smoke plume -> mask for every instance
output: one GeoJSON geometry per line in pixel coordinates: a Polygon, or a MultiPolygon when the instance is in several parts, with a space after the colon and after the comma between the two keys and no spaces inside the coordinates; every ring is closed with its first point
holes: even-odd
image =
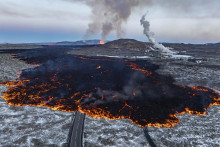
{"type": "Polygon", "coordinates": [[[99,33],[101,30],[102,40],[104,41],[109,34],[114,31],[116,32],[118,38],[119,38],[124,34],[124,30],[122,28],[123,23],[127,22],[128,19],[133,9],[140,4],[140,0],[80,0],[80,2],[84,2],[85,3],[92,8],[92,21],[88,26],[88,28],[84,37],[84,39],[87,39],[90,35],[99,33]]]}
{"type": "MultiPolygon", "coordinates": [[[[88,28],[84,36],[84,39],[88,39],[89,35],[97,34],[101,32],[102,40],[104,41],[108,35],[112,32],[116,32],[118,38],[122,37],[125,31],[123,29],[122,25],[126,23],[134,9],[138,7],[139,9],[152,7],[156,6],[160,8],[160,10],[164,11],[164,13],[172,13],[172,15],[175,9],[175,13],[187,15],[189,13],[194,11],[198,9],[203,9],[201,10],[207,9],[206,7],[206,3],[214,3],[212,2],[208,2],[204,0],[196,1],[186,0],[182,1],[170,0],[162,1],[164,0],[67,0],[65,1],[79,2],[83,3],[90,7],[92,10],[91,23],[88,24],[88,28]]],[[[151,42],[155,42],[155,47],[160,48],[164,51],[170,52],[168,49],[156,42],[156,40],[152,37],[150,38],[151,42]]]]}
{"type": "Polygon", "coordinates": [[[147,14],[143,15],[140,21],[142,26],[144,27],[144,31],[143,31],[144,33],[152,44],[153,44],[155,48],[159,49],[163,52],[170,53],[175,53],[173,52],[168,48],[157,42],[155,38],[154,37],[154,33],[150,31],[150,22],[145,19],[146,15],[147,14]]]}

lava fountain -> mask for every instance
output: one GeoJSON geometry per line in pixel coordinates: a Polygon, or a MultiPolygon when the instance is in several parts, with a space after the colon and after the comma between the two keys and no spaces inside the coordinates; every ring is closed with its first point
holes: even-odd
{"type": "Polygon", "coordinates": [[[38,53],[35,57],[31,51],[27,51],[18,55],[20,59],[30,63],[38,63],[39,67],[23,70],[17,80],[5,82],[0,84],[10,87],[7,91],[3,93],[3,97],[9,105],[20,106],[29,105],[31,106],[46,107],[56,110],[71,112],[79,111],[86,114],[91,117],[96,118],[104,118],[112,120],[117,119],[130,119],[132,123],[142,127],[154,126],[155,127],[171,127],[180,122],[176,115],[186,113],[198,115],[205,115],[208,107],[220,104],[220,93],[214,91],[210,89],[202,87],[190,87],[177,85],[173,84],[174,80],[168,76],[160,75],[155,72],[159,67],[145,60],[131,61],[97,57],[90,57],[74,56],[55,52],[54,49],[51,49],[49,58],[44,52],[38,53]]]}
{"type": "Polygon", "coordinates": [[[100,40],[99,44],[102,45],[106,44],[105,43],[105,41],[104,40],[100,40]]]}

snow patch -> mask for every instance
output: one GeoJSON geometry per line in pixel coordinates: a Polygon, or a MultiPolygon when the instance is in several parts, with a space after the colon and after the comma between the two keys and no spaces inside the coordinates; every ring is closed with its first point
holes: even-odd
{"type": "MultiPolygon", "coordinates": [[[[1,146],[63,146],[67,141],[69,129],[71,125],[71,121],[74,113],[70,113],[55,111],[46,108],[30,107],[31,106],[16,107],[7,105],[4,99],[0,98],[0,141],[1,146]]],[[[0,54],[0,82],[11,80],[16,80],[18,73],[21,69],[28,68],[32,68],[32,65],[28,65],[21,61],[14,59],[8,59],[12,57],[8,54],[0,54]]],[[[8,89],[4,86],[0,85],[0,96],[1,98],[1,93],[8,89]]]]}
{"type": "Polygon", "coordinates": [[[124,56],[116,56],[102,55],[98,55],[96,56],[104,57],[115,58],[119,58],[124,59],[122,58],[136,59],[147,59],[151,57],[147,56],[130,56],[132,57],[124,56]]]}

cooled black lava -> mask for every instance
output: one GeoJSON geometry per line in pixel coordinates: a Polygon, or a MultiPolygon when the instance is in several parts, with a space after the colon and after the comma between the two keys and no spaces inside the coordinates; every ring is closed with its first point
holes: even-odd
{"type": "Polygon", "coordinates": [[[87,57],[68,55],[65,52],[69,50],[68,48],[62,50],[58,47],[51,47],[49,48],[37,49],[26,51],[21,50],[16,53],[12,50],[7,52],[15,53],[15,58],[17,58],[31,64],[38,64],[36,68],[27,69],[22,71],[19,78],[15,81],[1,83],[10,87],[7,92],[3,93],[3,98],[11,105],[21,106],[26,105],[48,107],[54,110],[69,111],[78,111],[85,113],[89,116],[96,118],[117,119],[128,118],[134,123],[143,127],[151,126],[160,127],[171,127],[179,123],[178,114],[186,113],[202,115],[206,113],[207,107],[220,104],[220,98],[219,93],[213,91],[207,88],[201,87],[186,87],[173,84],[173,79],[168,76],[159,75],[156,71],[159,67],[145,60],[131,61],[120,59],[115,59],[96,57],[87,57]]]}

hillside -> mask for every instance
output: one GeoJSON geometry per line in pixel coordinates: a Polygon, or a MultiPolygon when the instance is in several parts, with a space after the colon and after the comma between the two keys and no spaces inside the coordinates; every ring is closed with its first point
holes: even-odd
{"type": "Polygon", "coordinates": [[[118,39],[120,40],[115,40],[107,43],[101,46],[104,48],[119,49],[124,49],[124,48],[132,50],[141,50],[149,48],[149,46],[150,44],[143,42],[138,41],[133,39],[118,39]]]}
{"type": "Polygon", "coordinates": [[[157,52],[152,52],[152,48],[151,50],[152,45],[148,43],[141,42],[131,39],[120,39],[115,41],[107,42],[107,43],[103,45],[88,46],[84,46],[77,48],[73,48],[75,49],[68,52],[70,54],[80,55],[91,56],[119,56],[123,58],[131,57],[146,56],[152,56],[153,54],[157,54],[157,52]]]}

